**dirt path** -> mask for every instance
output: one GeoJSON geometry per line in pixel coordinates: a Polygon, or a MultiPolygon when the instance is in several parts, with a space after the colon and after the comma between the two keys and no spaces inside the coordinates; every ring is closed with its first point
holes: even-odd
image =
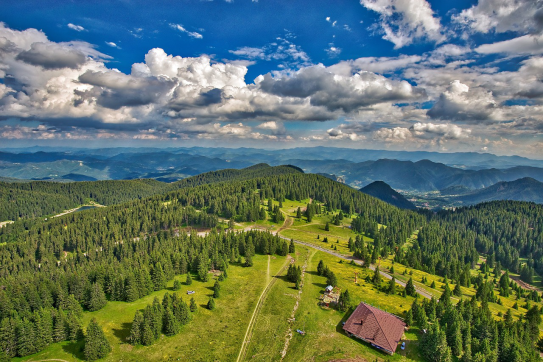
{"type": "MultiPolygon", "coordinates": [[[[332,251],[326,249],[315,245],[297,240],[294,240],[295,243],[301,244],[321,251],[327,253],[345,260],[354,261],[355,264],[362,266],[363,264],[363,260],[354,258],[353,256],[348,256],[332,251]]],[[[416,288],[416,292],[422,296],[431,299],[431,295],[425,291],[417,287],[416,288]]],[[[392,276],[383,271],[380,271],[380,274],[387,279],[391,280],[392,276]]],[[[396,283],[403,287],[407,284],[399,280],[396,280],[396,283]]],[[[375,266],[370,264],[369,269],[373,271],[375,270],[375,266]]],[[[291,240],[286,237],[281,236],[279,237],[286,240],[291,240]]]]}
{"type": "Polygon", "coordinates": [[[293,325],[295,317],[296,312],[298,309],[304,283],[304,278],[306,269],[309,262],[315,253],[315,249],[310,255],[310,249],[308,251],[305,262],[302,268],[302,273],[301,284],[300,288],[296,297],[296,301],[291,314],[290,319],[290,324],[287,330],[286,334],[286,338],[284,348],[281,353],[281,357],[280,361],[284,361],[283,360],[288,350],[289,345],[291,340],[293,336],[293,325]]]}
{"type": "Polygon", "coordinates": [[[236,362],[245,361],[245,355],[250,342],[252,337],[253,328],[255,324],[258,315],[263,305],[265,299],[274,284],[277,280],[277,276],[281,274],[286,268],[288,264],[291,260],[287,259],[280,269],[273,278],[270,275],[270,256],[268,256],[267,279],[267,285],[261,294],[255,308],[248,325],[236,362]]]}
{"type": "Polygon", "coordinates": [[[63,212],[53,216],[50,218],[53,218],[65,215],[71,213],[72,213],[83,207],[106,207],[103,205],[101,205],[97,203],[91,203],[89,204],[81,205],[81,206],[68,210],[66,210],[63,212]]]}

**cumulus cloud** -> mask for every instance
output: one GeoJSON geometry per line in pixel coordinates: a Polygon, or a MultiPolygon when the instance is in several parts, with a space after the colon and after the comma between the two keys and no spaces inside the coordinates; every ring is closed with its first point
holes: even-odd
{"type": "Polygon", "coordinates": [[[75,49],[50,42],[46,43],[37,42],[32,44],[30,49],[19,53],[16,58],[16,59],[32,65],[39,66],[45,69],[77,68],[87,61],[85,55],[81,52],[75,49]]]}
{"type": "Polygon", "coordinates": [[[500,33],[511,31],[522,33],[542,33],[542,1],[526,0],[479,0],[478,4],[464,10],[460,13],[452,16],[452,21],[461,25],[473,32],[487,33],[493,31],[500,33]]]}
{"type": "Polygon", "coordinates": [[[360,0],[361,5],[368,9],[376,12],[380,14],[381,24],[381,30],[384,34],[382,38],[395,44],[395,49],[401,48],[412,43],[416,39],[428,39],[439,42],[442,38],[439,19],[435,17],[430,5],[424,0],[360,0]]]}
{"type": "Polygon", "coordinates": [[[497,118],[497,105],[493,97],[492,93],[482,89],[470,89],[467,85],[462,83],[458,80],[454,80],[450,85],[447,90],[440,95],[439,99],[427,113],[432,118],[451,120],[468,121],[479,121],[492,120],[497,118]]]}
{"type": "Polygon", "coordinates": [[[345,112],[350,112],[359,108],[385,102],[398,101],[412,101],[425,96],[425,91],[411,85],[405,81],[395,81],[370,72],[361,72],[349,77],[336,75],[327,70],[323,65],[302,68],[291,76],[274,78],[269,74],[258,78],[258,86],[262,90],[273,95],[302,98],[309,98],[311,104],[315,106],[325,106],[329,111],[341,110],[345,112]]]}
{"type": "Polygon", "coordinates": [[[414,135],[420,137],[424,137],[426,134],[437,135],[446,139],[464,139],[470,137],[471,129],[464,129],[456,125],[452,124],[443,124],[423,123],[419,122],[410,127],[410,131],[412,131],[414,135]]]}
{"type": "Polygon", "coordinates": [[[382,128],[374,132],[373,139],[385,142],[391,142],[395,143],[400,142],[404,142],[412,138],[412,134],[408,128],[398,127],[393,128],[382,128]]]}

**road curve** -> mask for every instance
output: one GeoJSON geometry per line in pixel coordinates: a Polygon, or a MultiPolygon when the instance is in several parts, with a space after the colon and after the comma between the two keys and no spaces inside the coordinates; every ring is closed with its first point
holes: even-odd
{"type": "MultiPolygon", "coordinates": [[[[345,260],[354,261],[354,263],[361,266],[363,265],[363,259],[358,259],[352,256],[347,256],[315,245],[297,240],[294,240],[295,243],[307,246],[308,247],[316,249],[329,254],[345,260]]],[[[416,287],[416,292],[420,295],[430,300],[432,296],[428,293],[416,287]]],[[[383,271],[380,271],[380,275],[389,280],[391,280],[392,276],[383,271]]],[[[404,287],[407,285],[403,282],[396,279],[396,283],[404,287]]],[[[292,239],[279,235],[280,238],[290,241],[292,239]]],[[[375,270],[375,266],[370,264],[369,268],[373,271],[375,270]]]]}

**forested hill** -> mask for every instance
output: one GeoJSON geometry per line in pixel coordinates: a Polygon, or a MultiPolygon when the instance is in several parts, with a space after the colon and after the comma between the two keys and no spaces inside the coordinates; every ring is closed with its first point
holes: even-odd
{"type": "Polygon", "coordinates": [[[291,166],[281,166],[271,167],[266,164],[259,164],[243,169],[227,169],[205,173],[170,184],[150,179],[96,181],[90,182],[74,182],[66,183],[38,181],[10,183],[0,182],[0,221],[15,220],[22,218],[32,218],[59,213],[65,210],[73,208],[90,200],[103,205],[111,205],[148,197],[181,188],[190,187],[222,181],[246,180],[260,176],[279,175],[293,173],[301,173],[301,169],[291,166]]]}
{"type": "Polygon", "coordinates": [[[543,200],[543,183],[534,179],[529,177],[525,177],[509,182],[504,181],[485,188],[466,193],[452,199],[461,201],[465,204],[475,204],[487,201],[496,200],[508,200],[529,201],[542,204],[543,200]]]}
{"type": "Polygon", "coordinates": [[[382,181],[376,181],[360,189],[361,192],[368,194],[388,203],[393,205],[399,208],[413,210],[417,209],[415,205],[393,189],[386,183],[382,181]]]}

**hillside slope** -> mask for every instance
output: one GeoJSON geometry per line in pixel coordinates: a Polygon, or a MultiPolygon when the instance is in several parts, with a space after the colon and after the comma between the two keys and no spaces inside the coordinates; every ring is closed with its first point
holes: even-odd
{"type": "Polygon", "coordinates": [[[508,182],[499,182],[489,187],[477,190],[454,198],[456,200],[461,201],[465,204],[475,204],[488,201],[501,200],[508,200],[534,202],[541,204],[543,203],[543,183],[531,178],[527,177],[508,182]]]}
{"type": "Polygon", "coordinates": [[[397,192],[393,189],[386,183],[382,181],[376,181],[360,189],[361,192],[368,194],[377,198],[385,202],[393,205],[399,208],[406,209],[415,210],[416,208],[414,204],[407,200],[404,196],[397,192]]]}

